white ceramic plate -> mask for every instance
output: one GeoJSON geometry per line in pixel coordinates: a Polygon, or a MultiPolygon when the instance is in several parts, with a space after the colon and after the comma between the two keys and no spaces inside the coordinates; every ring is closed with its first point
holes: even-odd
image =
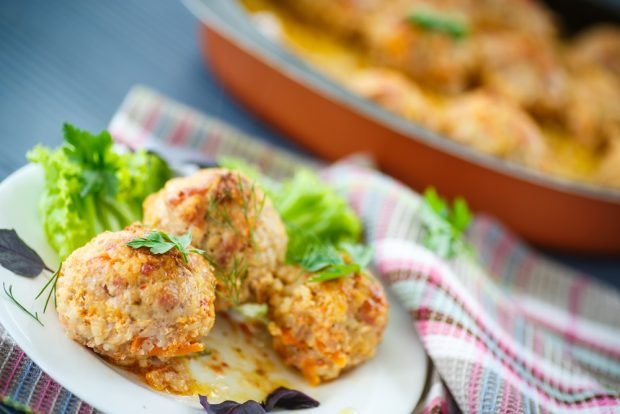
{"type": "MultiPolygon", "coordinates": [[[[198,413],[195,399],[188,401],[152,391],[145,385],[119,372],[105,363],[92,352],[68,339],[60,325],[53,307],[42,314],[43,302],[33,299],[48,279],[44,275],[31,279],[17,276],[0,266],[0,283],[13,285],[13,294],[29,309],[38,311],[45,326],[41,326],[19,309],[0,291],[0,322],[29,357],[54,379],[80,398],[106,413],[132,413],[169,414],[198,413]]],[[[422,392],[427,371],[427,360],[421,344],[404,309],[392,299],[389,324],[384,339],[375,358],[333,382],[315,388],[300,381],[300,389],[322,402],[320,407],[301,412],[311,414],[327,413],[338,414],[411,413],[422,392]]],[[[58,258],[45,239],[37,209],[39,197],[43,184],[43,173],[38,167],[30,165],[17,171],[0,184],[0,228],[13,228],[26,243],[39,253],[49,267],[58,266],[58,258]]]]}

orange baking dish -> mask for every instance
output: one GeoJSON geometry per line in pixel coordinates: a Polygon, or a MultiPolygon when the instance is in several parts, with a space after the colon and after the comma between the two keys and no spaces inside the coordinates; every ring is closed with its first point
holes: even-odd
{"type": "Polygon", "coordinates": [[[614,255],[620,254],[620,192],[543,175],[521,166],[480,153],[397,116],[350,92],[313,69],[283,48],[260,35],[237,3],[230,0],[186,0],[187,5],[201,19],[200,38],[202,51],[208,64],[224,85],[243,103],[310,151],[327,160],[333,160],[361,151],[372,153],[381,169],[419,191],[430,185],[435,186],[441,194],[449,197],[464,196],[475,211],[488,213],[497,217],[519,234],[537,245],[574,252],[614,255]]]}

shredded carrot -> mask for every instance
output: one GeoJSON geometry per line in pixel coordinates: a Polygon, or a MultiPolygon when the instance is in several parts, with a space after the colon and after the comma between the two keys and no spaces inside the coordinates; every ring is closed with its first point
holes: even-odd
{"type": "Polygon", "coordinates": [[[191,343],[187,344],[176,344],[163,348],[158,347],[154,347],[148,354],[149,356],[170,357],[180,356],[203,351],[205,347],[200,343],[191,343]]]}
{"type": "Polygon", "coordinates": [[[298,340],[297,339],[292,333],[290,330],[284,330],[281,335],[281,339],[283,344],[288,345],[293,345],[298,344],[298,340]]]}
{"type": "Polygon", "coordinates": [[[132,342],[130,348],[131,352],[133,353],[137,353],[142,345],[146,339],[142,337],[135,337],[132,342]]]}
{"type": "Polygon", "coordinates": [[[305,359],[302,363],[300,368],[305,379],[312,385],[319,385],[321,382],[320,376],[316,372],[316,366],[315,362],[310,359],[305,359]]]}
{"type": "MultiPolygon", "coordinates": [[[[148,354],[148,356],[169,357],[181,356],[192,353],[200,352],[204,350],[204,346],[200,343],[185,343],[183,344],[173,344],[163,348],[155,346],[148,354]]],[[[137,353],[140,349],[147,338],[139,337],[135,337],[132,342],[130,348],[131,352],[137,353]]]]}

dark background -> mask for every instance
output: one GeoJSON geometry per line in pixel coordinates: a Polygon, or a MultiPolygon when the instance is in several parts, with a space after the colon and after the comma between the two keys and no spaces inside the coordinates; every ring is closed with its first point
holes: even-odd
{"type": "MultiPolygon", "coordinates": [[[[243,108],[220,87],[204,63],[197,47],[197,22],[178,0],[117,0],[94,1],[64,0],[0,0],[0,180],[25,163],[25,152],[39,142],[54,146],[61,142],[61,124],[67,120],[81,128],[95,131],[104,129],[130,87],[138,82],[148,85],[175,99],[222,119],[251,134],[281,146],[294,149],[294,145],[243,108]]],[[[620,258],[585,258],[546,252],[563,262],[620,288],[620,258]]],[[[561,0],[565,6],[572,8],[571,24],[583,24],[591,14],[582,2],[561,0]]],[[[601,14],[609,19],[613,14],[606,11],[601,14]]],[[[618,5],[620,0],[610,0],[618,5]]],[[[559,0],[549,0],[557,4],[559,0]]]]}

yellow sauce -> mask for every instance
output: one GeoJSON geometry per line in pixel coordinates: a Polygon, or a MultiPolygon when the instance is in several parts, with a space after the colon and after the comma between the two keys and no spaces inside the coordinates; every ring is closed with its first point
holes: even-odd
{"type": "MultiPolygon", "coordinates": [[[[272,16],[279,24],[281,29],[280,40],[290,49],[325,73],[344,83],[343,80],[353,72],[370,67],[370,63],[362,51],[353,44],[346,44],[335,37],[331,36],[321,29],[302,22],[292,16],[288,12],[269,0],[240,0],[244,7],[253,15],[259,14],[272,16]]],[[[542,125],[541,129],[549,147],[549,159],[543,162],[545,172],[580,181],[590,181],[593,173],[600,161],[600,156],[579,143],[568,133],[554,126],[542,125]]],[[[435,110],[440,110],[447,100],[446,97],[424,88],[420,88],[435,110]]]]}
{"type": "Polygon", "coordinates": [[[271,392],[280,386],[299,389],[303,379],[295,372],[284,366],[272,349],[271,340],[265,326],[259,323],[253,324],[242,322],[222,313],[218,317],[214,327],[203,343],[206,351],[198,355],[174,358],[155,370],[175,372],[173,376],[158,375],[155,382],[148,377],[153,375],[153,368],[139,368],[135,367],[119,368],[130,373],[138,379],[159,391],[184,396],[206,395],[211,402],[220,402],[225,400],[244,401],[250,400],[261,401],[271,392]]]}
{"type": "Polygon", "coordinates": [[[296,375],[283,366],[271,348],[270,338],[263,325],[255,325],[237,321],[220,313],[216,322],[217,328],[204,340],[205,348],[211,352],[208,356],[188,359],[189,371],[196,382],[190,393],[207,395],[211,401],[220,401],[228,399],[238,401],[245,401],[250,399],[261,401],[272,391],[280,386],[290,387],[291,375],[296,375]]]}

